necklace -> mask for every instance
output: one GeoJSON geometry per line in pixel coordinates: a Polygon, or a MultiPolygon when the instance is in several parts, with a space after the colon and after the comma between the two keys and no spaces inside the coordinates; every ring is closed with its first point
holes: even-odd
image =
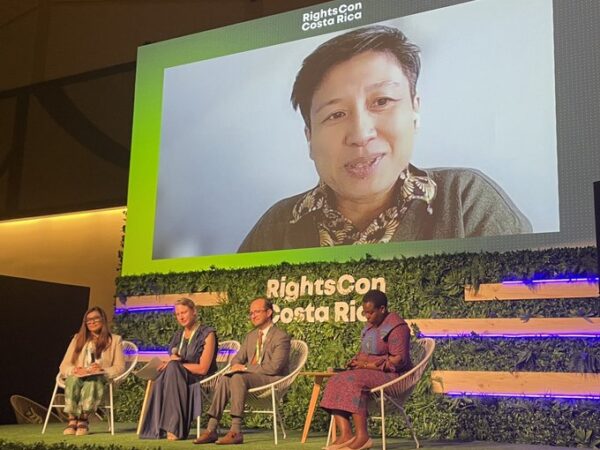
{"type": "MultiPolygon", "coordinates": [[[[201,324],[196,324],[190,334],[188,340],[187,338],[188,343],[191,342],[192,339],[194,335],[198,329],[200,325],[201,324]]],[[[181,355],[181,350],[182,352],[183,345],[185,338],[185,332],[186,330],[184,329],[178,351],[178,354],[181,355]]]]}

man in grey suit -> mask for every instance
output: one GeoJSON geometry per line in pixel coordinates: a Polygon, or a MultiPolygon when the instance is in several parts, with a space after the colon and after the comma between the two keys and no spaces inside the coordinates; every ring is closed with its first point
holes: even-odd
{"type": "Polygon", "coordinates": [[[269,384],[288,374],[288,366],[290,351],[290,338],[284,331],[273,325],[273,304],[265,298],[258,298],[253,300],[250,306],[249,316],[255,328],[246,336],[237,355],[232,359],[230,372],[221,378],[217,384],[212,402],[208,411],[209,419],[207,428],[193,443],[198,444],[215,443],[222,445],[243,443],[243,435],[241,429],[242,419],[247,391],[251,388],[269,384]],[[219,440],[217,433],[217,428],[223,412],[229,400],[232,420],[231,430],[219,440]]]}

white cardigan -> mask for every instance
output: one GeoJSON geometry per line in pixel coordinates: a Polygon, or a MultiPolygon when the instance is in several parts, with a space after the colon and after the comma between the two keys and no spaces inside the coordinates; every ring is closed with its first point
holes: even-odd
{"type": "MultiPolygon", "coordinates": [[[[115,378],[124,372],[125,368],[125,360],[122,345],[122,339],[120,335],[112,334],[112,338],[110,344],[102,353],[99,363],[109,379],[115,378]]],[[[63,377],[73,375],[74,367],[85,367],[85,362],[86,353],[83,348],[73,365],[71,361],[75,350],[76,342],[76,334],[71,341],[60,365],[60,372],[63,377]]]]}

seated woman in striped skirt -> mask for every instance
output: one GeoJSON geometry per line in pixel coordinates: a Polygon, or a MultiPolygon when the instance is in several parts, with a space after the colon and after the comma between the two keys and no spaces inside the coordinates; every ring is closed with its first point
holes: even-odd
{"type": "Polygon", "coordinates": [[[62,434],[67,435],[86,435],[89,429],[88,416],[95,412],[103,398],[105,386],[109,380],[118,376],[125,371],[125,360],[122,348],[122,337],[110,332],[105,311],[99,307],[92,307],[84,314],[80,330],[72,339],[60,366],[60,375],[65,378],[65,412],[68,416],[68,425],[62,434]]]}

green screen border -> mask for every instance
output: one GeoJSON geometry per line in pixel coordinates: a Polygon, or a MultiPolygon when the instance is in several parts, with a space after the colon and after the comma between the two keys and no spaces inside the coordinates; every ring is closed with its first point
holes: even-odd
{"type": "Polygon", "coordinates": [[[159,162],[160,136],[164,70],[168,68],[199,61],[233,54],[378,22],[465,2],[461,0],[440,1],[435,6],[409,2],[403,5],[394,0],[363,0],[362,20],[322,28],[312,31],[301,31],[302,13],[358,2],[334,1],[268,17],[144,46],[138,49],[128,200],[128,209],[122,275],[192,271],[213,268],[240,268],[281,263],[301,263],[317,261],[344,261],[362,258],[369,255],[384,259],[438,252],[480,250],[494,242],[477,238],[462,240],[406,242],[325,248],[316,248],[163,259],[153,260],[152,254],[159,162]]]}

